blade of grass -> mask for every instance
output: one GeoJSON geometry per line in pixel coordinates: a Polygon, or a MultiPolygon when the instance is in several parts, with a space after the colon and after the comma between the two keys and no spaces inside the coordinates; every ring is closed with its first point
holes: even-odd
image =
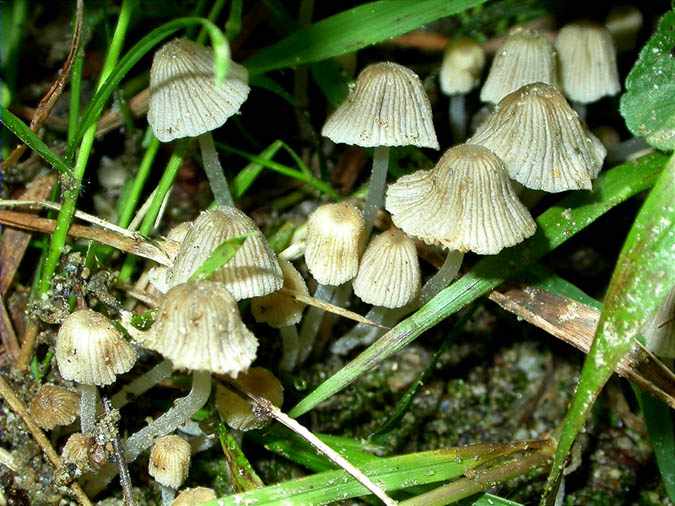
{"type": "Polygon", "coordinates": [[[675,282],[675,248],[675,207],[672,200],[675,193],[675,156],[673,156],[658,179],[638,215],[625,242],[608,288],[593,344],[585,360],[574,398],[563,422],[553,464],[541,502],[542,505],[553,504],[565,464],[573,443],[589,415],[594,402],[619,361],[634,347],[634,340],[638,337],[645,322],[675,282]]]}
{"type": "Polygon", "coordinates": [[[234,237],[226,240],[216,247],[206,260],[200,265],[190,277],[190,281],[199,281],[208,279],[213,273],[219,269],[235,256],[236,253],[246,240],[251,234],[234,237]]]}
{"type": "Polygon", "coordinates": [[[321,402],[350,384],[381,361],[399,351],[436,324],[501,284],[505,280],[523,271],[526,267],[554,249],[615,206],[652,185],[668,159],[664,155],[656,153],[641,158],[633,162],[617,166],[603,174],[596,182],[593,191],[572,193],[537,217],[538,228],[537,233],[525,243],[494,256],[485,257],[476,264],[473,269],[451,285],[411,316],[404,320],[303,399],[290,412],[291,416],[300,416],[321,402]]]}
{"type": "MultiPolygon", "coordinates": [[[[251,162],[238,173],[232,182],[232,192],[235,199],[241,198],[251,186],[260,174],[264,168],[264,167],[261,163],[251,162]]],[[[261,152],[258,157],[263,160],[271,160],[281,147],[283,141],[276,140],[261,152]]]]}
{"type": "Polygon", "coordinates": [[[225,25],[225,32],[228,40],[233,40],[240,34],[242,22],[241,23],[243,2],[242,0],[231,0],[229,15],[225,25]]]}
{"type": "Polygon", "coordinates": [[[269,47],[262,49],[245,63],[251,74],[259,74],[272,70],[301,65],[322,60],[360,49],[367,46],[402,34],[443,17],[458,13],[481,4],[484,0],[420,0],[413,2],[406,0],[386,0],[368,3],[342,12],[297,31],[286,38],[269,47]]]}
{"type": "Polygon", "coordinates": [[[217,424],[217,433],[225,459],[228,468],[230,472],[230,479],[236,491],[241,492],[258,489],[264,485],[262,481],[253,468],[235,438],[230,432],[222,421],[217,424]]]}

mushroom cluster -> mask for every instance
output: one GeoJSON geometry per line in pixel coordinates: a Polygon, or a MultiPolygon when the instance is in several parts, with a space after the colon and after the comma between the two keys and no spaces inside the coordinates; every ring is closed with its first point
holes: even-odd
{"type": "MultiPolygon", "coordinates": [[[[130,462],[150,449],[149,473],[161,487],[164,504],[190,504],[215,497],[211,489],[188,489],[173,498],[188,476],[192,449],[185,438],[185,424],[207,403],[216,377],[215,406],[222,419],[237,432],[259,428],[265,423],[226,383],[234,380],[240,387],[281,407],[284,389],[271,371],[254,366],[260,343],[245,320],[249,311],[255,321],[279,330],[282,340],[278,369],[288,373],[309,357],[327,305],[317,304],[304,312],[310,292],[302,271],[313,276],[313,298],[339,306],[340,295],[353,293],[371,308],[366,319],[389,326],[448,286],[460,271],[464,254],[494,255],[533,236],[537,225],[517,193],[523,188],[551,192],[590,189],[603,164],[606,150],[577,113],[582,105],[619,92],[613,42],[606,28],[583,22],[562,28],[555,43],[537,31],[514,29],[495,56],[479,98],[491,105],[491,112],[467,140],[464,96],[479,85],[486,57],[480,43],[460,38],[448,46],[440,73],[441,90],[449,96],[455,144],[447,149],[432,169],[409,172],[387,186],[390,149],[405,146],[439,149],[430,103],[420,78],[410,69],[388,61],[364,67],[347,99],[328,118],[321,133],[334,142],[372,148],[373,167],[365,203],[353,198],[318,205],[308,216],[301,251],[305,264],[294,265],[289,258],[275,253],[255,221],[234,205],[210,133],[237,112],[249,94],[246,69],[232,61],[225,84],[214,83],[211,51],[184,38],[170,41],[156,53],[151,70],[149,124],[162,143],[186,137],[198,137],[204,165],[217,205],[169,232],[165,245],[171,243],[170,266],[153,267],[146,276],[158,301],[151,327],[140,331],[133,323],[132,313],[122,310],[119,324],[93,309],[79,309],[65,319],[58,333],[55,356],[62,378],[77,385],[78,391],[45,384],[30,405],[37,422],[46,429],[72,424],[79,414],[82,430],[68,442],[64,457],[85,472],[97,472],[106,462],[92,463],[90,447],[97,434],[98,391],[132,369],[139,355],[158,354],[164,360],[111,397],[119,409],[129,402],[128,394],[140,395],[177,369],[192,374],[190,393],[122,442],[124,460],[130,462]],[[216,268],[205,281],[194,276],[224,242],[244,236],[245,240],[230,259],[216,268]],[[423,245],[446,251],[444,265],[425,282],[417,250],[423,245]]],[[[378,334],[382,330],[360,323],[339,341],[378,334]]],[[[105,482],[105,470],[96,479],[105,482]]]]}

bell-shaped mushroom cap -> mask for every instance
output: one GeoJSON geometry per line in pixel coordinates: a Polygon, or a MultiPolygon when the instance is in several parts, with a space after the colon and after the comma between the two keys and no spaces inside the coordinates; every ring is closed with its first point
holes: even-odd
{"type": "Polygon", "coordinates": [[[652,317],[646,323],[643,331],[646,347],[656,355],[663,358],[670,359],[675,359],[675,285],[667,295],[652,317]]]}
{"type": "Polygon", "coordinates": [[[223,283],[211,281],[185,283],[171,288],[161,302],[155,322],[142,339],[143,346],[154,350],[171,360],[175,368],[183,368],[193,370],[202,370],[234,376],[247,369],[255,358],[258,344],[257,339],[246,327],[242,321],[236,301],[223,283]]]}
{"type": "Polygon", "coordinates": [[[217,497],[213,489],[205,487],[195,487],[186,489],[179,493],[170,506],[195,506],[216,499],[217,497]]]}
{"type": "Polygon", "coordinates": [[[559,31],[556,43],[559,57],[561,82],[563,91],[571,100],[582,103],[591,103],[607,95],[614,95],[620,91],[616,58],[616,49],[609,31],[603,26],[588,22],[575,22],[565,26],[559,31]]]}
{"type": "Polygon", "coordinates": [[[213,50],[186,39],[178,38],[167,43],[155,53],[150,73],[150,101],[148,113],[148,121],[156,137],[163,142],[185,137],[195,137],[215,129],[223,125],[229,117],[238,112],[249,93],[247,69],[231,61],[226,81],[221,85],[216,85],[213,68],[213,50]]]}
{"type": "MultiPolygon", "coordinates": [[[[276,328],[281,328],[296,324],[301,320],[302,315],[305,305],[287,294],[280,292],[275,292],[265,296],[252,299],[251,304],[251,311],[257,322],[264,323],[276,328]]],[[[284,277],[283,289],[284,288],[306,295],[310,295],[304,279],[290,261],[280,258],[279,261],[284,277]]]]}
{"type": "Polygon", "coordinates": [[[230,293],[238,300],[269,294],[280,289],[283,283],[283,276],[277,259],[262,233],[248,216],[234,207],[223,206],[200,213],[185,237],[168,276],[168,286],[172,287],[189,280],[191,276],[209,257],[216,248],[226,240],[239,236],[250,234],[232,258],[212,275],[211,280],[223,282],[230,293]]]}
{"type": "Polygon", "coordinates": [[[372,305],[390,308],[397,308],[402,307],[413,301],[419,293],[421,276],[419,263],[415,244],[407,235],[395,227],[391,227],[385,232],[372,238],[361,259],[358,273],[353,283],[354,292],[361,300],[372,305]]]}
{"type": "Polygon", "coordinates": [[[148,467],[149,474],[160,484],[173,489],[178,489],[184,482],[188,475],[191,458],[191,446],[187,441],[176,435],[168,435],[156,439],[151,449],[148,467]]]}
{"type": "MultiPolygon", "coordinates": [[[[217,384],[215,399],[216,408],[227,424],[234,429],[245,431],[262,428],[269,421],[254,413],[248,400],[244,399],[238,394],[221,384],[217,384]]],[[[279,381],[269,370],[259,367],[253,367],[238,377],[237,382],[244,390],[266,399],[279,408],[283,402],[283,387],[279,381]]]]}
{"type": "Polygon", "coordinates": [[[451,250],[470,251],[480,254],[496,254],[504,248],[517,244],[535,232],[536,225],[528,211],[519,201],[512,187],[503,163],[494,153],[482,146],[463,144],[447,150],[433,170],[424,174],[424,178],[432,182],[427,186],[429,198],[425,201],[422,192],[416,192],[406,203],[405,182],[400,180],[389,188],[387,207],[395,224],[411,235],[415,235],[428,243],[441,245],[451,250]],[[425,220],[434,220],[437,225],[422,228],[426,235],[419,235],[420,225],[425,220]]]}
{"type": "Polygon", "coordinates": [[[306,263],[313,277],[320,283],[324,285],[338,286],[354,278],[358,271],[359,260],[366,238],[366,230],[364,218],[360,210],[348,202],[342,202],[334,204],[325,204],[317,208],[308,219],[305,255],[306,263]]]}
{"type": "Polygon", "coordinates": [[[79,394],[66,388],[52,384],[43,384],[39,389],[35,396],[31,399],[30,407],[30,411],[34,421],[42,428],[46,430],[51,430],[57,426],[64,426],[73,423],[79,414],[80,406],[79,394]]]}
{"type": "Polygon", "coordinates": [[[605,23],[606,27],[612,36],[618,50],[629,50],[635,47],[637,37],[643,25],[643,16],[639,9],[633,6],[627,5],[621,5],[612,8],[608,14],[605,23]]]}
{"type": "Polygon", "coordinates": [[[485,53],[481,45],[472,39],[463,37],[451,41],[446,48],[439,75],[439,81],[442,92],[447,95],[460,94],[466,94],[480,83],[480,78],[485,62],[485,53]]]}
{"type": "Polygon", "coordinates": [[[553,85],[558,85],[556,52],[551,42],[541,33],[535,30],[516,28],[509,35],[504,44],[496,54],[486,80],[481,91],[481,101],[497,103],[506,95],[516,90],[524,85],[536,82],[542,82],[553,85]]]}
{"type": "Polygon", "coordinates": [[[607,151],[599,140],[585,129],[578,117],[557,88],[543,83],[534,83],[523,87],[503,98],[493,113],[468,142],[487,147],[503,160],[511,178],[529,188],[557,192],[574,189],[591,189],[591,180],[596,177],[602,166],[607,151]]]}
{"type": "Polygon", "coordinates": [[[389,62],[368,65],[359,75],[354,88],[347,99],[336,109],[326,122],[321,134],[335,142],[366,147],[389,146],[411,146],[439,148],[433,124],[431,107],[423,86],[418,77],[413,71],[403,66],[389,62]]]}
{"type": "Polygon", "coordinates": [[[90,309],[83,309],[70,314],[64,321],[58,333],[56,341],[55,357],[61,374],[64,379],[75,381],[79,383],[93,385],[106,385],[111,384],[116,380],[116,375],[128,372],[134,365],[136,358],[136,352],[107,317],[90,309]]]}
{"type": "Polygon", "coordinates": [[[74,433],[69,437],[64,446],[61,453],[61,458],[64,463],[69,464],[74,464],[80,471],[85,472],[96,466],[94,460],[91,459],[91,453],[94,449],[96,442],[93,436],[80,433],[74,433]]]}
{"type": "MultiPolygon", "coordinates": [[[[174,262],[180,247],[192,226],[192,222],[182,222],[171,229],[168,233],[165,240],[162,245],[170,259],[174,262]]],[[[170,287],[168,278],[170,269],[162,264],[151,268],[148,272],[148,281],[152,287],[161,293],[165,293],[170,287]]]]}

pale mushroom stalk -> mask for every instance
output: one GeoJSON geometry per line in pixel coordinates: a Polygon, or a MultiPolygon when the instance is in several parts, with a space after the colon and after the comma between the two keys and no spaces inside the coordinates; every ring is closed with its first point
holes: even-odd
{"type": "Polygon", "coordinates": [[[424,305],[443,289],[447,288],[458,273],[464,257],[464,253],[456,250],[449,250],[442,266],[424,285],[421,291],[419,301],[420,305],[424,305]]]}
{"type": "Polygon", "coordinates": [[[175,498],[176,490],[170,487],[160,484],[161,498],[162,502],[162,506],[170,506],[173,502],[175,498]]]}
{"type": "Polygon", "coordinates": [[[280,369],[284,371],[292,371],[297,364],[300,351],[300,341],[296,325],[291,325],[280,328],[280,332],[282,340],[282,350],[283,348],[282,358],[280,362],[280,369]]]}
{"type": "Polygon", "coordinates": [[[116,393],[112,396],[111,401],[114,408],[120,409],[128,404],[134,398],[140,396],[171,375],[173,368],[170,360],[165,359],[152,368],[133,380],[133,381],[123,387],[116,393]]]}
{"type": "Polygon", "coordinates": [[[371,176],[369,183],[367,198],[364,210],[364,218],[366,225],[366,232],[368,236],[372,230],[378,211],[384,207],[384,198],[388,170],[390,149],[387,145],[374,148],[373,157],[373,164],[371,176]]]}
{"type": "MultiPolygon", "coordinates": [[[[311,351],[324,316],[324,310],[313,306],[307,309],[307,311],[302,323],[298,338],[298,353],[297,364],[304,362],[311,351]]],[[[314,293],[313,297],[331,303],[337,287],[329,285],[319,284],[314,293]]]]}
{"type": "Polygon", "coordinates": [[[84,434],[90,434],[94,432],[96,417],[97,395],[97,388],[95,385],[79,384],[80,396],[80,412],[81,432],[84,434]]]}
{"type": "Polygon", "coordinates": [[[201,151],[203,166],[216,202],[220,206],[234,206],[234,202],[229,187],[228,183],[218,157],[215,147],[212,135],[209,131],[198,136],[199,143],[201,151]]]}
{"type": "Polygon", "coordinates": [[[448,109],[450,127],[452,138],[455,144],[463,143],[466,138],[467,130],[466,96],[463,94],[454,94],[449,97],[449,111],[448,109]]]}
{"type": "Polygon", "coordinates": [[[192,387],[188,395],[177,400],[171,409],[128,438],[125,445],[125,459],[129,462],[133,461],[144,451],[151,447],[154,439],[172,432],[188,420],[200,409],[205,405],[208,400],[211,390],[211,373],[206,371],[194,371],[192,381],[192,387]]]}

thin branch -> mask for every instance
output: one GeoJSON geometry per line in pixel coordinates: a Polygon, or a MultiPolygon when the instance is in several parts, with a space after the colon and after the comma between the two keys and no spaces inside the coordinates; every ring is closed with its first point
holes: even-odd
{"type": "Polygon", "coordinates": [[[5,350],[13,360],[17,359],[19,352],[19,346],[12,322],[7,311],[4,299],[0,295],[0,340],[4,345],[5,350]]]}
{"type": "MultiPolygon", "coordinates": [[[[29,431],[48,459],[56,469],[63,465],[61,459],[43,432],[34,421],[27,408],[4,377],[0,374],[0,396],[4,398],[8,405],[16,414],[20,416],[29,431]]],[[[72,483],[70,487],[74,495],[82,506],[92,506],[88,497],[77,483],[72,483]]]]}

